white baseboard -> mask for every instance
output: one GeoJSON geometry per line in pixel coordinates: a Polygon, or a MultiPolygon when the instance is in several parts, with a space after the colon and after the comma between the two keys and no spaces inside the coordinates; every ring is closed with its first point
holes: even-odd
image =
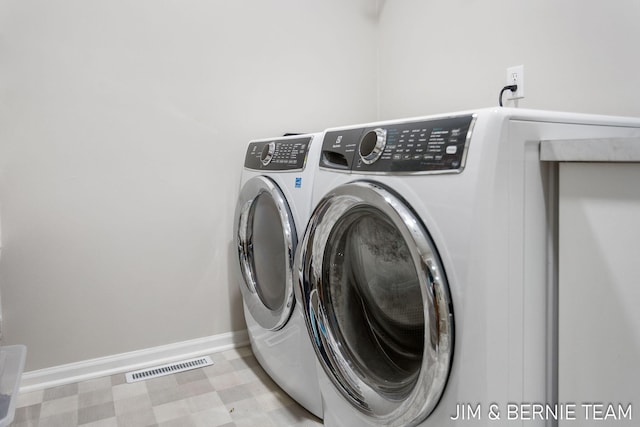
{"type": "Polygon", "coordinates": [[[227,333],[136,351],[99,358],[27,372],[22,375],[20,393],[26,393],[43,389],[92,379],[144,368],[156,365],[171,363],[183,359],[193,358],[248,345],[249,339],[247,330],[227,333]]]}

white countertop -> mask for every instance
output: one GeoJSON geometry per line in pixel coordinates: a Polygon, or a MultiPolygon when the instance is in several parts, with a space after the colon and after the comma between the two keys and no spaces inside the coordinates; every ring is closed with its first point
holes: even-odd
{"type": "Polygon", "coordinates": [[[572,162],[640,162],[640,138],[609,138],[607,139],[581,139],[559,140],[545,140],[541,141],[540,152],[540,160],[545,161],[572,162]]]}

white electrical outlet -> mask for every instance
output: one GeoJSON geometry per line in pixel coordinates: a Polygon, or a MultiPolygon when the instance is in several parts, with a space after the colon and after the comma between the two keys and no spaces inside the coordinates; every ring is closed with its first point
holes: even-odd
{"type": "Polygon", "coordinates": [[[524,98],[524,66],[522,65],[508,67],[507,70],[506,85],[517,85],[517,90],[514,92],[507,90],[505,93],[507,97],[507,100],[521,99],[524,98]]]}

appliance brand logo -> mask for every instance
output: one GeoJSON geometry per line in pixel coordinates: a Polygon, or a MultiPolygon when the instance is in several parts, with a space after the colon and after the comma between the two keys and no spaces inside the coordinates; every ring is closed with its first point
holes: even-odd
{"type": "Polygon", "coordinates": [[[295,180],[295,188],[301,188],[302,186],[302,177],[296,177],[295,180]]]}

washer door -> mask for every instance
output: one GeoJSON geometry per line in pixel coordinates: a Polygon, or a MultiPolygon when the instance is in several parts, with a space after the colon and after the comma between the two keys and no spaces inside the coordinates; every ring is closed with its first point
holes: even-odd
{"type": "Polygon", "coordinates": [[[341,185],[323,198],[313,213],[300,248],[296,265],[305,317],[315,350],[324,370],[334,385],[348,401],[378,424],[398,426],[414,425],[427,418],[439,401],[447,381],[452,357],[453,339],[453,315],[447,281],[438,253],[422,222],[403,200],[380,184],[362,181],[341,185]]]}
{"type": "Polygon", "coordinates": [[[235,214],[235,232],[239,263],[243,281],[240,287],[244,301],[252,316],[261,327],[270,330],[276,330],[283,327],[291,315],[294,303],[293,280],[292,271],[297,238],[294,221],[288,204],[281,190],[273,180],[264,176],[258,176],[248,180],[241,190],[235,214]]]}

